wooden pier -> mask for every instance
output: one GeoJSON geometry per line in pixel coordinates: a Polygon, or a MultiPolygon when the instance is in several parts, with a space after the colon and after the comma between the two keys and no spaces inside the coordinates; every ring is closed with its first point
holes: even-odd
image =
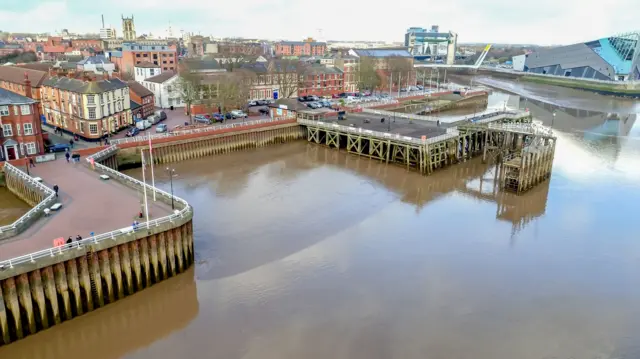
{"type": "Polygon", "coordinates": [[[399,164],[415,170],[424,175],[428,175],[439,169],[482,155],[484,160],[493,160],[500,168],[500,188],[517,193],[521,193],[531,188],[541,181],[549,177],[555,146],[555,139],[548,129],[533,123],[529,113],[516,111],[498,112],[493,116],[485,116],[481,120],[446,129],[446,133],[438,136],[417,138],[386,132],[375,131],[360,127],[340,125],[302,118],[298,118],[298,123],[306,127],[308,141],[339,149],[343,149],[350,153],[386,162],[399,164]]]}

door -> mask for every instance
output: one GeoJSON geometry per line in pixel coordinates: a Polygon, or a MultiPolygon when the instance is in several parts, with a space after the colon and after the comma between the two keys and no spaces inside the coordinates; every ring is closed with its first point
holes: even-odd
{"type": "Polygon", "coordinates": [[[8,160],[12,160],[17,159],[17,155],[16,151],[15,146],[10,146],[12,147],[6,147],[7,158],[8,160]]]}

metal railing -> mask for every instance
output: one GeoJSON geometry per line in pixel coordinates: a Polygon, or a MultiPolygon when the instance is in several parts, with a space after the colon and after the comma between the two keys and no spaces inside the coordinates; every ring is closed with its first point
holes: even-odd
{"type": "Polygon", "coordinates": [[[488,123],[489,128],[493,129],[531,134],[546,136],[553,136],[551,128],[541,125],[533,123],[488,123]]]}
{"type": "Polygon", "coordinates": [[[18,219],[11,224],[10,225],[0,226],[0,240],[12,237],[18,234],[31,222],[36,220],[44,214],[44,210],[50,206],[55,202],[55,192],[43,184],[39,182],[18,168],[6,162],[4,166],[5,175],[10,173],[18,176],[29,185],[34,187],[43,192],[44,196],[44,199],[18,219]]]}
{"type": "Polygon", "coordinates": [[[167,223],[171,223],[183,219],[187,216],[192,213],[192,207],[184,200],[177,196],[173,195],[98,163],[98,161],[112,154],[118,150],[117,145],[113,145],[86,158],[87,163],[93,162],[96,170],[109,175],[122,182],[123,184],[138,190],[142,190],[146,187],[149,191],[155,192],[157,197],[166,203],[170,203],[172,199],[179,209],[166,216],[146,222],[105,233],[100,234],[68,244],[43,250],[14,258],[8,260],[0,261],[0,270],[13,267],[25,263],[32,263],[41,258],[49,258],[66,253],[70,251],[83,248],[83,246],[95,244],[108,240],[114,241],[121,237],[130,235],[138,231],[146,230],[167,223]]]}
{"type": "Polygon", "coordinates": [[[213,125],[190,129],[182,130],[176,130],[159,134],[141,136],[129,137],[111,140],[110,143],[115,145],[127,143],[146,141],[151,137],[152,140],[172,137],[189,134],[205,134],[209,132],[213,132],[225,129],[238,128],[254,125],[282,121],[282,119],[263,119],[261,120],[256,120],[227,124],[213,125]]]}

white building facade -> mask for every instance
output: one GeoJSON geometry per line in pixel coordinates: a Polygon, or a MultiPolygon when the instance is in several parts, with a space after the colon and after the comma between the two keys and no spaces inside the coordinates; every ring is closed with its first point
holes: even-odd
{"type": "Polygon", "coordinates": [[[185,103],[183,102],[179,88],[178,74],[168,71],[156,76],[140,81],[143,86],[154,93],[155,101],[155,106],[165,109],[173,107],[185,107],[185,103]]]}

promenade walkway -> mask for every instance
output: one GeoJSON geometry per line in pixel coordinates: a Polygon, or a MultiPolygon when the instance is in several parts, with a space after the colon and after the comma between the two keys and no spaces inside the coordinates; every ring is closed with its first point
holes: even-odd
{"type": "MultiPolygon", "coordinates": [[[[47,186],[51,187],[56,183],[59,187],[59,202],[64,206],[58,213],[52,211],[52,215],[41,219],[24,232],[15,237],[0,243],[0,261],[52,247],[54,238],[73,236],[80,235],[84,238],[88,237],[91,232],[98,234],[130,226],[141,209],[142,195],[112,179],[105,181],[99,179],[99,174],[87,167],[84,163],[67,163],[63,157],[58,160],[39,164],[34,168],[29,169],[31,176],[42,178],[47,186]]],[[[168,215],[171,211],[170,207],[158,201],[154,203],[150,192],[148,196],[150,219],[168,215]]]]}

